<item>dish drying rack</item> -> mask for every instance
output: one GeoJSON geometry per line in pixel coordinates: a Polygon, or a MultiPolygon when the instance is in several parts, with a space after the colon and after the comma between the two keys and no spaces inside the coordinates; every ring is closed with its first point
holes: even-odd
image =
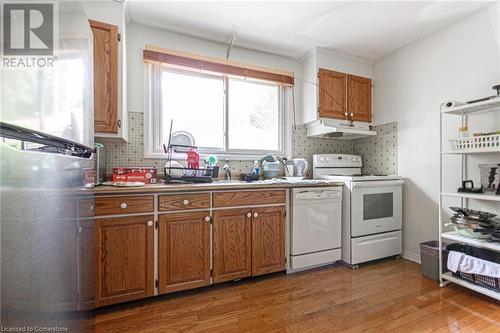
{"type": "Polygon", "coordinates": [[[169,144],[168,147],[164,146],[164,148],[167,154],[167,161],[164,168],[164,178],[166,183],[173,183],[177,182],[184,183],[209,183],[213,182],[213,178],[218,178],[219,166],[208,166],[204,168],[193,168],[181,166],[172,166],[172,153],[181,150],[179,149],[186,150],[193,149],[199,151],[197,146],[169,144]]]}

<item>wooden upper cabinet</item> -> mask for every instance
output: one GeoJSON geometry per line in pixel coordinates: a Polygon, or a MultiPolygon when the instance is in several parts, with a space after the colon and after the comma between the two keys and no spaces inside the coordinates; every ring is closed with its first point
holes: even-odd
{"type": "Polygon", "coordinates": [[[110,133],[118,133],[118,60],[119,40],[118,27],[110,24],[89,20],[93,34],[94,74],[94,128],[95,132],[110,133]]]}
{"type": "Polygon", "coordinates": [[[324,69],[319,69],[318,77],[319,75],[319,116],[328,118],[345,119],[346,103],[346,90],[347,74],[324,69]]]}
{"type": "Polygon", "coordinates": [[[356,121],[371,122],[372,118],[372,79],[351,75],[347,75],[347,87],[348,105],[347,107],[348,111],[353,113],[353,120],[356,121]]]}
{"type": "Polygon", "coordinates": [[[247,277],[251,275],[251,225],[252,215],[250,209],[228,209],[214,212],[213,221],[213,274],[214,282],[220,282],[247,277]]]}
{"type": "Polygon", "coordinates": [[[252,231],[252,275],[256,276],[285,270],[285,207],[271,207],[269,208],[257,208],[253,209],[252,231]]]}
{"type": "Polygon", "coordinates": [[[133,217],[126,217],[102,219],[95,220],[95,244],[96,266],[96,306],[103,306],[143,298],[154,295],[154,216],[135,216],[133,217]]]}
{"type": "Polygon", "coordinates": [[[205,286],[210,284],[210,212],[191,212],[177,214],[161,215],[159,219],[158,234],[159,239],[158,244],[159,276],[159,293],[165,293],[205,286]]]}

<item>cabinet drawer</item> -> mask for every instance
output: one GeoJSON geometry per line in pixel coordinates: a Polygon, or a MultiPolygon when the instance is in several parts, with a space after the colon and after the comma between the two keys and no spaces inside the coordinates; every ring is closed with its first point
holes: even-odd
{"type": "Polygon", "coordinates": [[[261,190],[259,191],[246,191],[224,192],[215,192],[213,195],[213,206],[216,207],[247,206],[251,206],[269,204],[281,204],[285,203],[285,190],[261,190]]]}
{"type": "Polygon", "coordinates": [[[390,232],[367,236],[354,238],[351,241],[351,264],[357,264],[378,259],[401,254],[402,252],[402,231],[393,231],[395,232],[390,232]]]}
{"type": "Polygon", "coordinates": [[[154,212],[154,199],[152,195],[150,196],[132,196],[110,197],[95,197],[95,216],[125,214],[154,212]]]}
{"type": "Polygon", "coordinates": [[[163,195],[159,196],[159,211],[170,211],[192,209],[202,209],[210,207],[210,193],[192,193],[190,194],[183,194],[163,195]]]}

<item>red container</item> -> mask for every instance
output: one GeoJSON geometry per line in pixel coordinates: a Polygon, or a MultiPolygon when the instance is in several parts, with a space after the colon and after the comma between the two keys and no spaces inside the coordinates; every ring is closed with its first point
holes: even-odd
{"type": "Polygon", "coordinates": [[[113,168],[113,172],[112,179],[115,182],[142,182],[148,184],[152,184],[157,182],[157,168],[155,167],[148,168],[140,167],[121,167],[119,168],[113,168]]]}

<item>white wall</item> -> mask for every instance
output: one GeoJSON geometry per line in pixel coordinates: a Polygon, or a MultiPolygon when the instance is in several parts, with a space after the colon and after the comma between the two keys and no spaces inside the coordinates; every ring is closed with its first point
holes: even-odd
{"type": "Polygon", "coordinates": [[[344,54],[320,48],[317,48],[317,64],[318,68],[323,68],[330,69],[354,75],[370,78],[372,78],[373,74],[373,62],[359,57],[344,54]]]}
{"type": "MultiPolygon", "coordinates": [[[[183,51],[197,54],[225,59],[226,55],[227,45],[217,43],[160,29],[155,29],[142,25],[134,23],[127,24],[127,54],[128,62],[127,66],[128,76],[128,111],[143,112],[144,106],[144,65],[142,51],[145,45],[151,45],[183,51]]],[[[300,76],[298,63],[295,59],[252,50],[235,47],[231,50],[230,60],[272,68],[285,70],[295,72],[295,75],[300,76]]],[[[296,99],[300,99],[300,86],[296,84],[296,99]]],[[[297,100],[295,104],[300,105],[300,100],[297,100]]]]}
{"type": "MultiPolygon", "coordinates": [[[[442,102],[449,99],[463,101],[495,94],[491,86],[500,83],[500,3],[494,3],[471,15],[410,45],[404,47],[375,63],[374,68],[374,125],[397,121],[398,125],[398,173],[406,178],[403,195],[404,225],[404,252],[409,257],[418,258],[420,242],[438,238],[439,160],[439,107],[442,102]]],[[[470,123],[471,132],[477,131],[500,130],[500,118],[497,113],[489,115],[485,120],[475,120],[470,123]]],[[[445,162],[446,169],[445,176],[449,190],[457,190],[459,177],[459,160],[451,158],[445,162]]],[[[451,119],[444,127],[445,135],[450,138],[457,136],[459,124],[458,119],[451,119]]],[[[477,166],[472,166],[471,170],[477,175],[477,166]]],[[[495,156],[488,159],[495,160],[495,156]]]]}

